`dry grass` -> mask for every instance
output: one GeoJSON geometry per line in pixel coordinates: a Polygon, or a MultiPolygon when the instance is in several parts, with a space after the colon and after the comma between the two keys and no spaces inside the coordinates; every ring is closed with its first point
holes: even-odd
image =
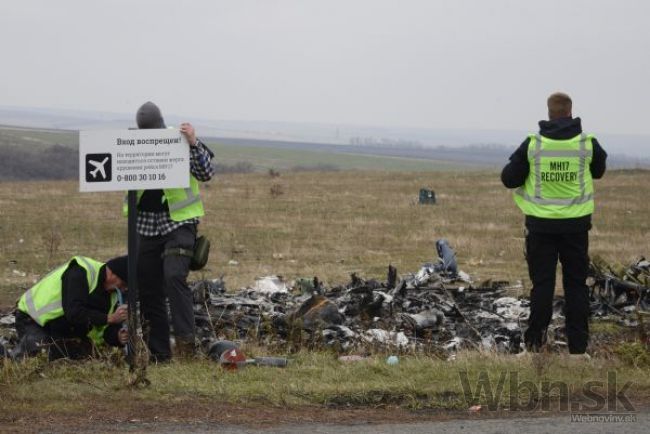
{"type": "MultiPolygon", "coordinates": [[[[570,360],[565,356],[549,354],[538,355],[539,360],[531,360],[493,354],[473,352],[459,354],[455,361],[445,361],[430,357],[413,355],[401,357],[398,365],[389,366],[381,354],[353,363],[341,363],[331,354],[323,352],[301,352],[291,356],[290,364],[286,369],[250,367],[235,372],[225,371],[212,362],[200,361],[153,366],[149,368],[150,387],[141,389],[127,387],[127,371],[101,361],[77,363],[62,360],[55,364],[33,359],[16,364],[4,363],[4,371],[0,369],[0,385],[3,389],[4,400],[0,398],[0,409],[5,416],[18,415],[29,417],[44,411],[56,419],[73,415],[78,417],[90,408],[109,407],[115,415],[147,402],[146,413],[138,414],[140,418],[165,417],[156,408],[170,403],[181,406],[167,418],[184,413],[182,408],[203,401],[215,404],[256,405],[287,408],[316,405],[325,407],[376,406],[397,406],[413,409],[466,409],[473,403],[488,404],[491,398],[484,389],[482,394],[477,392],[477,382],[484,374],[489,377],[495,394],[500,376],[516,375],[515,390],[506,385],[498,402],[501,409],[511,406],[511,394],[523,403],[528,401],[527,390],[518,388],[519,383],[528,382],[541,389],[543,383],[550,381],[566,385],[572,401],[581,399],[584,385],[596,381],[602,386],[595,392],[603,394],[602,385],[607,385],[608,375],[616,375],[617,391],[626,383],[631,382],[625,396],[633,402],[642,403],[647,399],[650,383],[646,370],[619,364],[616,360],[600,359],[587,362],[570,360]],[[464,374],[473,392],[468,396],[463,386],[464,374]]],[[[559,398],[558,391],[552,391],[548,398],[555,403],[559,398]]]]}
{"type": "MultiPolygon", "coordinates": [[[[438,238],[447,238],[457,253],[460,267],[477,280],[491,278],[528,281],[523,255],[523,219],[496,172],[448,172],[406,173],[361,171],[286,173],[274,178],[266,174],[229,175],[220,177],[202,189],[208,213],[199,228],[212,239],[213,247],[208,267],[191,278],[216,277],[224,273],[228,288],[236,288],[251,284],[257,275],[278,274],[288,278],[317,276],[330,285],[346,282],[352,271],[367,277],[384,278],[388,263],[395,265],[401,273],[416,271],[422,263],[436,259],[434,243],[438,238]],[[417,205],[417,195],[421,186],[436,190],[437,205],[417,205]],[[276,184],[281,185],[283,195],[273,195],[270,188],[276,184]],[[227,265],[232,258],[240,265],[227,265]]],[[[104,259],[126,251],[126,222],[120,213],[122,198],[120,193],[78,193],[77,182],[26,182],[0,184],[0,306],[9,306],[21,292],[54,266],[76,253],[104,259]]],[[[637,255],[647,255],[650,242],[647,219],[650,214],[650,203],[647,199],[650,171],[611,171],[597,183],[597,209],[591,234],[591,253],[612,261],[631,262],[637,255]]]]}
{"type": "MultiPolygon", "coordinates": [[[[395,265],[401,273],[416,271],[422,263],[435,259],[434,241],[446,237],[456,250],[460,267],[478,280],[490,278],[528,281],[523,255],[523,219],[513,203],[509,192],[501,186],[497,173],[447,173],[309,172],[286,174],[273,178],[265,174],[229,175],[212,182],[202,191],[208,211],[199,230],[211,238],[213,249],[208,268],[192,278],[224,276],[230,289],[251,284],[257,275],[278,274],[291,278],[316,275],[330,285],[346,282],[351,272],[384,279],[388,263],[395,265]],[[438,203],[432,206],[416,205],[420,187],[435,189],[438,203]],[[273,196],[270,190],[272,185],[280,184],[283,194],[273,196]],[[238,266],[227,265],[230,259],[238,261],[238,266]]],[[[414,355],[404,357],[397,367],[388,367],[380,354],[363,363],[343,365],[328,353],[302,353],[292,356],[294,362],[285,370],[251,369],[229,376],[209,361],[153,367],[147,370],[153,386],[143,390],[127,389],[127,370],[104,362],[48,364],[38,360],[0,365],[0,410],[8,419],[28,413],[38,419],[40,410],[50,411],[54,418],[72,414],[85,419],[91,401],[97,407],[123,409],[127,402],[151,406],[185,403],[204,399],[208,402],[255,403],[278,406],[323,405],[378,405],[395,404],[412,408],[467,408],[457,373],[467,371],[474,382],[482,369],[495,378],[503,371],[518,372],[521,380],[537,382],[549,378],[578,388],[588,380],[607,378],[607,371],[616,370],[623,381],[632,380],[631,396],[643,400],[649,395],[647,369],[636,368],[637,352],[629,351],[625,354],[636,363],[629,367],[614,358],[600,357],[587,365],[567,366],[561,356],[550,355],[540,364],[488,354],[473,353],[450,362],[414,355]]],[[[78,194],[76,181],[44,183],[2,183],[0,187],[0,307],[8,308],[19,294],[50,269],[74,254],[84,254],[103,260],[126,251],[126,221],[120,215],[121,193],[78,194]]],[[[591,252],[611,261],[628,262],[648,252],[650,233],[647,228],[649,171],[611,172],[597,184],[598,201],[591,238],[591,252]]]]}

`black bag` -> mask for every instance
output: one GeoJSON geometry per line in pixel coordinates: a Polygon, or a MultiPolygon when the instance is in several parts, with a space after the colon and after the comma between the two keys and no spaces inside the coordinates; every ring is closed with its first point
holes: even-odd
{"type": "Polygon", "coordinates": [[[199,236],[195,242],[193,254],[190,265],[190,269],[194,271],[204,268],[208,261],[209,255],[210,245],[210,241],[204,236],[199,236]]]}
{"type": "Polygon", "coordinates": [[[209,258],[210,242],[205,236],[200,236],[196,238],[193,250],[186,249],[178,247],[179,248],[171,248],[167,249],[163,252],[163,256],[173,255],[177,255],[190,257],[190,270],[195,271],[199,270],[205,267],[209,258]]]}

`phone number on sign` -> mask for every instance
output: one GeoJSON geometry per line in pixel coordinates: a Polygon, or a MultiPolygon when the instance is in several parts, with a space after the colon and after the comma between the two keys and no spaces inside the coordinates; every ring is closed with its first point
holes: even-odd
{"type": "Polygon", "coordinates": [[[167,175],[163,173],[161,174],[135,174],[121,175],[117,175],[116,180],[119,182],[129,182],[144,181],[148,181],[165,180],[167,175]]]}

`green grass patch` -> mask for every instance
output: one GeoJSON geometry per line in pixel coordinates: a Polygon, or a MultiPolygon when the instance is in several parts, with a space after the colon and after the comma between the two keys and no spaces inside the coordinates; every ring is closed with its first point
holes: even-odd
{"type": "Polygon", "coordinates": [[[621,361],[631,366],[643,369],[649,370],[650,366],[650,350],[640,342],[625,342],[618,345],[614,350],[615,354],[617,354],[621,361]]]}
{"type": "Polygon", "coordinates": [[[152,366],[148,368],[149,387],[134,390],[127,386],[128,370],[103,361],[46,363],[42,360],[30,360],[16,364],[5,362],[0,377],[0,384],[6,397],[2,402],[5,411],[18,412],[28,407],[46,409],[53,414],[79,411],[89,402],[99,405],[117,400],[134,400],[156,404],[180,403],[194,400],[233,404],[256,404],[291,407],[314,405],[331,407],[348,406],[397,406],[410,409],[465,409],[474,404],[497,405],[499,409],[511,408],[513,402],[528,402],[530,390],[520,384],[535,385],[540,391],[537,399],[559,400],[568,392],[572,400],[581,399],[586,384],[601,384],[594,391],[599,393],[606,389],[607,382],[614,378],[620,390],[626,382],[631,382],[625,394],[632,401],[647,397],[650,390],[650,377],[647,369],[621,364],[614,360],[576,361],[560,355],[545,354],[536,359],[473,353],[460,354],[453,362],[422,356],[402,356],[398,365],[387,365],[383,354],[359,362],[343,363],[327,352],[301,352],[291,357],[290,365],[285,369],[251,366],[235,371],[227,371],[207,360],[152,366]],[[545,382],[554,385],[546,394],[542,393],[545,382]],[[499,381],[505,382],[500,390],[499,381]]]}

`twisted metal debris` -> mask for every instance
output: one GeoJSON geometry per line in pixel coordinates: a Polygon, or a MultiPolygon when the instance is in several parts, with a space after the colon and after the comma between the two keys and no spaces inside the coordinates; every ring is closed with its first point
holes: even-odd
{"type": "Polygon", "coordinates": [[[387,281],[365,280],[354,274],[347,285],[326,288],[316,279],[312,281],[299,280],[290,288],[275,277],[261,279],[261,284],[231,293],[226,292],[222,281],[203,281],[194,285],[198,330],[206,349],[218,338],[241,339],[254,339],[264,344],[291,344],[298,340],[304,345],[330,347],[343,351],[371,347],[395,347],[402,350],[424,348],[454,351],[463,348],[490,348],[505,352],[517,352],[520,346],[522,323],[528,316],[527,301],[506,296],[519,286],[510,286],[508,282],[487,282],[483,285],[473,286],[467,274],[446,271],[440,264],[424,264],[417,273],[396,280],[396,270],[390,266],[387,281]],[[268,289],[272,281],[276,282],[275,290],[268,289]]]}
{"type": "MultiPolygon", "coordinates": [[[[521,295],[523,288],[520,284],[511,285],[508,281],[487,281],[475,284],[466,273],[457,270],[453,251],[443,239],[437,243],[439,258],[437,263],[427,263],[417,272],[398,279],[396,270],[389,266],[387,281],[365,280],[353,274],[348,284],[327,289],[317,280],[298,279],[290,288],[275,276],[260,279],[253,287],[227,294],[221,280],[196,283],[195,294],[202,294],[197,301],[197,315],[203,319],[199,333],[207,349],[216,338],[253,339],[264,344],[292,344],[297,340],[306,345],[331,347],[343,352],[371,347],[394,348],[405,350],[430,349],[451,352],[467,348],[484,349],[514,354],[521,350],[522,333],[529,315],[529,301],[521,295]]],[[[650,295],[648,288],[649,265],[643,258],[624,270],[624,277],[593,263],[589,282],[593,317],[615,321],[624,326],[635,327],[639,325],[639,312],[649,311],[650,295]]],[[[553,319],[548,332],[551,344],[557,348],[566,346],[564,331],[564,299],[557,296],[554,305],[553,319]]]]}
{"type": "MultiPolygon", "coordinates": [[[[522,333],[529,315],[529,301],[522,295],[523,285],[493,280],[474,283],[468,274],[458,271],[453,251],[443,239],[437,242],[438,262],[424,264],[419,271],[398,277],[396,268],[389,266],[386,281],[366,280],[354,274],[347,284],[328,288],[317,279],[298,279],[289,284],[276,276],[260,278],[250,287],[228,293],[223,278],[196,282],[193,286],[197,334],[206,353],[210,354],[222,339],[249,341],[276,347],[305,346],[309,348],[331,348],[340,352],[365,351],[372,349],[399,350],[427,350],[442,353],[452,353],[461,349],[480,349],[506,353],[521,352],[522,333]]],[[[643,257],[627,267],[609,265],[597,258],[592,262],[589,281],[592,318],[611,320],[628,327],[638,327],[650,308],[650,263],[643,257]]],[[[550,342],[556,347],[565,347],[563,299],[557,296],[554,305],[553,319],[549,331],[550,342]]],[[[0,356],[16,342],[12,315],[0,316],[0,356]]]]}
{"type": "Polygon", "coordinates": [[[593,317],[613,320],[624,326],[637,327],[643,323],[643,317],[650,315],[650,262],[643,257],[639,258],[630,265],[626,267],[619,264],[609,264],[597,256],[590,264],[590,275],[588,282],[590,288],[591,312],[593,317]]]}

